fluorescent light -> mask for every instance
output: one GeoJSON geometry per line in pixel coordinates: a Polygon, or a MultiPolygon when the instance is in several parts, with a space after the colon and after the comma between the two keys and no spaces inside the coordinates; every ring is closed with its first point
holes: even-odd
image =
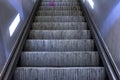
{"type": "Polygon", "coordinates": [[[20,21],[20,15],[19,12],[13,21],[9,28],[10,38],[12,36],[19,23],[20,21]]]}
{"type": "Polygon", "coordinates": [[[93,0],[87,0],[92,8],[93,9],[94,8],[94,4],[93,0]]]}

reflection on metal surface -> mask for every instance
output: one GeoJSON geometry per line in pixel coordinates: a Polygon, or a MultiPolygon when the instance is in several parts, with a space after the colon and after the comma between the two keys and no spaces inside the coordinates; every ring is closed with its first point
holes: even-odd
{"type": "Polygon", "coordinates": [[[113,57],[111,58],[113,61],[115,65],[114,66],[116,71],[119,76],[120,76],[120,0],[108,0],[110,1],[104,0],[93,0],[94,2],[94,9],[91,8],[90,3],[90,1],[88,5],[88,2],[89,0],[86,0],[87,2],[84,2],[84,0],[83,1],[83,2],[87,9],[93,20],[97,26],[98,29],[103,40],[103,41],[105,44],[109,53],[109,56],[113,57]]]}
{"type": "Polygon", "coordinates": [[[20,21],[20,15],[19,12],[13,21],[9,28],[10,38],[12,36],[19,23],[20,21]]]}
{"type": "Polygon", "coordinates": [[[94,4],[93,0],[87,0],[92,8],[93,10],[94,8],[94,4]]]}
{"type": "Polygon", "coordinates": [[[8,0],[9,2],[15,9],[20,15],[21,19],[25,17],[24,16],[22,4],[22,0],[8,0]]]}
{"type": "Polygon", "coordinates": [[[83,0],[84,4],[86,0],[83,0]]]}
{"type": "Polygon", "coordinates": [[[31,0],[35,3],[37,0],[31,0]]]}
{"type": "MultiPolygon", "coordinates": [[[[5,65],[6,58],[4,53],[4,49],[3,42],[1,36],[1,32],[0,35],[0,73],[1,71],[2,70],[4,65],[5,65]]],[[[1,72],[0,75],[1,77],[1,72]]]]}
{"type": "Polygon", "coordinates": [[[116,7],[112,9],[111,14],[110,12],[104,23],[103,22],[103,26],[101,28],[101,30],[100,30],[104,38],[105,37],[106,37],[108,32],[109,32],[112,27],[115,27],[113,26],[116,21],[120,18],[120,2],[115,6],[116,7]]]}
{"type": "Polygon", "coordinates": [[[0,0],[0,11],[1,9],[0,16],[0,73],[2,74],[6,67],[6,64],[8,64],[8,62],[10,59],[10,57],[14,54],[12,54],[14,50],[16,43],[17,45],[17,41],[19,38],[19,36],[21,32],[21,30],[23,30],[27,21],[29,18],[31,12],[36,1],[37,0],[0,0]],[[2,43],[1,41],[2,39],[2,43]],[[13,37],[10,37],[11,36],[13,37]]]}

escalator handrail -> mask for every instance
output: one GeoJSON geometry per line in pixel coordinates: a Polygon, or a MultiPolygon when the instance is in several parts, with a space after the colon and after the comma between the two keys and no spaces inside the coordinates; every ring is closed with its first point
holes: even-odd
{"type": "Polygon", "coordinates": [[[88,24],[89,24],[91,30],[93,34],[93,38],[94,37],[97,44],[97,47],[100,52],[100,55],[101,57],[106,70],[109,78],[111,80],[120,80],[119,76],[118,71],[116,68],[115,63],[114,64],[112,57],[111,59],[110,53],[101,35],[97,27],[97,26],[89,13],[86,7],[82,2],[83,1],[78,0],[80,6],[82,10],[85,14],[84,15],[88,24]]]}
{"type": "Polygon", "coordinates": [[[11,80],[12,76],[13,72],[14,73],[16,65],[20,56],[20,54],[22,51],[23,46],[25,42],[26,38],[28,34],[29,29],[30,31],[31,22],[32,22],[35,15],[35,13],[38,7],[38,5],[40,1],[41,0],[37,0],[33,7],[33,8],[29,16],[29,18],[28,18],[26,23],[25,24],[24,26],[23,24],[23,28],[20,32],[20,35],[19,35],[17,40],[16,41],[15,45],[12,50],[10,54],[11,54],[7,62],[6,61],[6,65],[5,65],[3,70],[2,71],[0,75],[0,80],[11,80]]]}

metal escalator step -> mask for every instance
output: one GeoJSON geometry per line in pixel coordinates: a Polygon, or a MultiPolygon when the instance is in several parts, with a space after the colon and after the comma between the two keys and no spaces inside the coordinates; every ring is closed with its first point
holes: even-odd
{"type": "Polygon", "coordinates": [[[33,24],[31,29],[34,30],[86,30],[87,28],[87,23],[83,22],[37,22],[33,23],[33,24]]]}
{"type": "Polygon", "coordinates": [[[15,72],[14,75],[14,80],[106,80],[105,69],[102,67],[70,67],[64,68],[66,67],[60,68],[52,68],[46,67],[48,68],[44,67],[42,68],[32,67],[18,67],[15,72]]]}
{"type": "Polygon", "coordinates": [[[24,47],[25,52],[26,51],[87,51],[94,50],[94,40],[90,39],[75,40],[74,39],[72,40],[41,40],[37,39],[39,40],[35,39],[29,39],[28,41],[27,39],[24,47]]]}
{"type": "Polygon", "coordinates": [[[82,16],[36,16],[35,21],[36,22],[81,22],[85,21],[84,17],[82,16]]]}
{"type": "Polygon", "coordinates": [[[30,32],[24,45],[23,50],[20,57],[18,66],[15,71],[13,77],[12,75],[13,80],[108,80],[106,76],[105,69],[101,63],[100,57],[98,51],[96,51],[94,39],[91,39],[91,35],[90,31],[87,26],[84,16],[83,16],[79,6],[78,0],[40,0],[39,7],[38,5],[38,10],[36,13],[35,19],[33,21],[30,32]]]}
{"type": "Polygon", "coordinates": [[[41,0],[41,2],[52,2],[50,1],[57,2],[76,2],[78,0],[41,0]]]}
{"type": "Polygon", "coordinates": [[[45,10],[43,11],[50,10],[80,10],[80,7],[78,6],[40,6],[39,9],[39,11],[43,10],[41,11],[45,10]]]}
{"type": "MultiPolygon", "coordinates": [[[[76,2],[52,2],[53,6],[78,6],[78,3],[76,2]]],[[[41,1],[40,6],[51,6],[51,2],[42,2],[41,1]]]]}
{"type": "Polygon", "coordinates": [[[20,60],[20,66],[25,67],[25,66],[34,67],[71,67],[69,66],[74,67],[78,67],[83,66],[81,67],[90,66],[88,67],[92,66],[92,67],[96,66],[100,66],[99,56],[98,52],[86,51],[78,52],[80,51],[66,52],[34,52],[30,51],[32,52],[22,52],[20,60]]]}
{"type": "Polygon", "coordinates": [[[66,11],[60,10],[62,11],[56,11],[51,10],[47,11],[39,11],[37,12],[37,16],[81,16],[83,14],[79,11],[73,10],[69,11],[65,10],[66,11]]]}
{"type": "Polygon", "coordinates": [[[29,34],[29,37],[27,38],[32,39],[87,39],[91,38],[90,31],[88,30],[31,30],[29,34]]]}

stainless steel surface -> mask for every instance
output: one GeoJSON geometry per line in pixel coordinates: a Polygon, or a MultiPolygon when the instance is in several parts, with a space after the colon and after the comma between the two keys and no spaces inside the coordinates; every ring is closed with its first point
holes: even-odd
{"type": "Polygon", "coordinates": [[[9,59],[9,58],[11,54],[12,49],[13,49],[17,39],[18,39],[18,37],[20,34],[20,32],[23,28],[27,20],[29,15],[30,15],[30,13],[32,10],[33,6],[36,1],[37,0],[0,0],[0,74],[1,72],[1,71],[9,59]],[[17,15],[19,15],[18,17],[20,18],[19,21],[21,22],[18,22],[18,25],[16,24],[14,24],[14,26],[16,25],[16,28],[12,28],[12,30],[15,29],[15,32],[14,30],[13,35],[10,35],[10,25],[12,25],[14,21],[18,21],[18,19],[17,17],[16,19],[17,15]]]}
{"type": "MultiPolygon", "coordinates": [[[[17,39],[19,35],[19,33],[23,27],[22,26],[26,21],[31,11],[34,4],[35,0],[0,0],[0,73],[5,63],[9,58],[10,54],[17,39]],[[21,20],[15,31],[11,37],[10,38],[9,27],[16,16],[18,14],[20,14],[20,20],[21,20]]],[[[119,71],[120,71],[120,48],[120,38],[119,33],[120,35],[120,26],[119,28],[120,22],[120,1],[118,0],[86,0],[82,0],[85,4],[89,12],[92,16],[94,20],[97,25],[100,32],[107,46],[114,61],[119,71]],[[94,1],[91,3],[89,2],[94,1]],[[91,4],[92,6],[89,5],[91,4]]]]}
{"type": "Polygon", "coordinates": [[[119,37],[120,31],[119,32],[120,28],[120,1],[118,0],[108,0],[110,1],[106,0],[82,0],[82,1],[87,8],[88,11],[92,17],[98,27],[99,31],[100,32],[103,39],[108,49],[110,54],[108,55],[110,55],[112,59],[115,64],[115,66],[118,71],[118,72],[120,76],[120,35],[119,37]]]}
{"type": "MultiPolygon", "coordinates": [[[[1,71],[5,63],[5,59],[6,59],[4,54],[4,50],[2,40],[0,36],[0,71],[1,71]]],[[[0,35],[1,37],[1,32],[0,35]]]]}

